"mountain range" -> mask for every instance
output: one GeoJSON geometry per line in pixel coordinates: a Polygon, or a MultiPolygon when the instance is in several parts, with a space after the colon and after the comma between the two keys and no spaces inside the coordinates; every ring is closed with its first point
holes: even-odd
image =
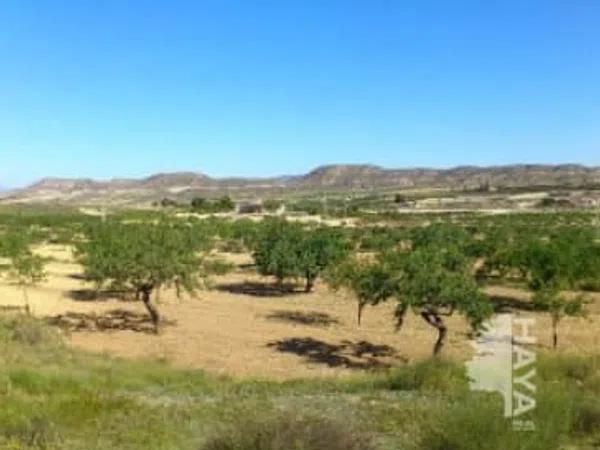
{"type": "Polygon", "coordinates": [[[600,167],[591,167],[575,164],[553,165],[532,164],[483,167],[464,166],[447,169],[417,168],[399,169],[387,169],[372,165],[336,165],[322,166],[302,175],[261,178],[213,178],[202,173],[190,172],[160,173],[141,179],[116,179],[101,181],[85,178],[45,178],[25,188],[5,194],[3,202],[41,202],[54,201],[70,203],[103,203],[108,201],[123,204],[152,202],[167,197],[179,200],[188,200],[196,196],[214,197],[220,195],[230,195],[235,198],[267,197],[307,191],[359,191],[379,189],[439,188],[462,190],[477,189],[482,186],[497,188],[532,187],[583,187],[600,185],[600,167]]]}

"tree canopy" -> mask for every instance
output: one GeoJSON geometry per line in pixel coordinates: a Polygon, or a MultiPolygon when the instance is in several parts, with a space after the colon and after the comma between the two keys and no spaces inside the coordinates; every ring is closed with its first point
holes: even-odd
{"type": "Polygon", "coordinates": [[[9,265],[5,270],[8,276],[18,284],[22,290],[25,309],[29,315],[30,309],[28,293],[28,288],[44,280],[46,276],[44,269],[45,263],[45,259],[41,256],[34,253],[31,248],[32,242],[32,238],[28,233],[20,232],[11,232],[4,235],[0,241],[0,255],[9,259],[9,265]]]}
{"type": "Polygon", "coordinates": [[[341,265],[333,279],[335,286],[347,286],[357,296],[359,304],[359,321],[363,306],[370,304],[374,305],[392,298],[397,301],[395,316],[397,329],[401,327],[407,310],[413,310],[438,331],[438,337],[433,350],[434,354],[439,354],[446,340],[447,328],[443,318],[457,312],[465,316],[475,331],[481,330],[484,322],[492,313],[492,306],[488,299],[481,291],[474,277],[473,260],[468,254],[470,246],[469,236],[459,227],[438,224],[416,230],[412,233],[410,249],[395,248],[379,254],[374,261],[360,261],[355,259],[341,265]]]}
{"type": "Polygon", "coordinates": [[[303,278],[305,282],[305,291],[310,292],[314,285],[315,281],[327,268],[343,259],[349,251],[349,244],[339,231],[329,228],[306,229],[299,225],[280,220],[271,220],[265,227],[255,242],[254,257],[260,274],[274,276],[280,286],[286,278],[303,278]]]}
{"type": "Polygon", "coordinates": [[[208,239],[204,236],[198,236],[193,227],[182,224],[163,223],[147,224],[127,224],[111,222],[91,227],[88,231],[86,240],[78,245],[78,257],[84,268],[86,278],[94,282],[100,287],[107,285],[114,287],[131,289],[141,296],[157,331],[160,319],[158,311],[151,302],[151,293],[160,287],[174,285],[179,295],[182,289],[191,293],[199,286],[200,279],[205,276],[201,252],[209,247],[208,239]]]}

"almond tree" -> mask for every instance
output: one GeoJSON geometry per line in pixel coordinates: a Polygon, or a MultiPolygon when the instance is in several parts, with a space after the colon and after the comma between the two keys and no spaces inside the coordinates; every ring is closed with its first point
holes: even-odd
{"type": "Polygon", "coordinates": [[[44,280],[46,275],[44,268],[45,262],[44,258],[33,253],[31,249],[31,243],[28,234],[18,233],[20,234],[10,234],[4,237],[1,251],[3,255],[9,259],[10,263],[8,269],[8,274],[9,278],[15,281],[22,291],[26,314],[31,314],[29,300],[28,289],[33,286],[44,280]]]}
{"type": "Polygon", "coordinates": [[[529,288],[533,291],[533,303],[538,310],[544,311],[550,314],[552,326],[552,345],[555,350],[558,346],[558,330],[561,320],[566,316],[582,316],[586,314],[586,300],[582,295],[570,299],[563,291],[576,287],[579,280],[585,278],[589,269],[593,266],[592,259],[595,255],[588,250],[595,247],[591,241],[580,241],[578,236],[568,233],[547,242],[533,242],[524,250],[529,288]]]}
{"type": "Polygon", "coordinates": [[[277,285],[281,287],[286,278],[294,278],[300,275],[298,250],[303,239],[303,235],[301,226],[297,224],[291,224],[282,220],[273,220],[265,223],[264,227],[254,244],[254,249],[253,256],[257,266],[258,272],[262,275],[270,275],[275,277],[277,285]]]}
{"type": "Polygon", "coordinates": [[[380,259],[375,262],[369,261],[361,261],[353,257],[336,266],[333,270],[329,271],[327,275],[327,281],[330,287],[336,290],[343,288],[347,288],[353,293],[357,300],[357,323],[360,327],[365,306],[375,306],[382,302],[386,301],[393,296],[397,288],[394,276],[395,272],[388,267],[380,259]]]}
{"type": "Polygon", "coordinates": [[[438,331],[438,335],[433,350],[433,355],[439,355],[445,343],[447,334],[446,317],[459,313],[466,317],[474,331],[480,331],[484,322],[493,312],[490,301],[481,291],[475,280],[472,259],[466,254],[469,246],[468,236],[459,228],[445,225],[434,225],[417,231],[412,235],[412,246],[410,250],[394,249],[379,255],[374,262],[360,263],[355,260],[354,264],[359,266],[353,270],[341,267],[333,283],[334,287],[344,285],[354,292],[359,302],[359,318],[363,307],[369,304],[375,305],[393,298],[398,302],[395,312],[396,328],[400,330],[406,314],[410,309],[438,331]]]}
{"type": "Polygon", "coordinates": [[[177,296],[184,290],[192,294],[206,275],[204,260],[201,254],[208,248],[206,236],[196,236],[192,227],[167,223],[148,224],[125,224],[111,222],[88,229],[87,240],[79,245],[77,250],[78,258],[84,268],[86,278],[96,283],[99,288],[108,285],[114,287],[132,289],[140,297],[151,318],[155,332],[159,332],[160,315],[158,310],[151,300],[152,292],[164,286],[176,286],[177,296]]]}
{"type": "Polygon", "coordinates": [[[311,292],[317,278],[333,265],[341,261],[348,254],[349,246],[343,235],[337,230],[328,228],[304,229],[301,225],[289,223],[281,220],[274,220],[267,223],[262,233],[255,244],[254,258],[260,274],[275,276],[278,285],[282,285],[285,278],[303,278],[305,282],[305,292],[311,292]]]}
{"type": "Polygon", "coordinates": [[[344,260],[347,256],[350,248],[349,244],[344,237],[338,230],[327,228],[318,228],[318,229],[305,231],[303,236],[297,247],[296,252],[298,256],[298,268],[302,276],[305,280],[305,292],[311,292],[317,278],[330,268],[344,260]]]}
{"type": "Polygon", "coordinates": [[[493,310],[488,298],[482,293],[474,278],[469,260],[455,248],[444,248],[434,245],[415,250],[407,258],[402,268],[403,272],[395,294],[398,304],[396,315],[399,327],[406,311],[410,308],[418,314],[430,325],[437,329],[438,335],[433,351],[434,356],[439,354],[445,343],[447,332],[445,318],[456,313],[462,314],[469,322],[473,331],[478,332],[483,326],[484,321],[492,315],[493,310]]]}

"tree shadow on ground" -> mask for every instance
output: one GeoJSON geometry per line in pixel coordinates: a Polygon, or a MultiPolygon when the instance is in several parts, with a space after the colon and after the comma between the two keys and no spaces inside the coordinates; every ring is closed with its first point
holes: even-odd
{"type": "Polygon", "coordinates": [[[336,319],[327,314],[313,311],[295,311],[277,310],[265,316],[267,319],[285,322],[290,322],[295,324],[317,326],[328,326],[341,323],[336,319]]]}
{"type": "Polygon", "coordinates": [[[281,286],[259,282],[252,282],[244,281],[246,282],[219,284],[214,287],[218,291],[241,295],[248,295],[258,297],[280,297],[300,294],[304,292],[296,290],[296,285],[289,283],[285,283],[281,286]]]}
{"type": "Polygon", "coordinates": [[[70,278],[75,280],[84,281],[90,281],[88,277],[84,276],[86,275],[82,273],[71,273],[67,275],[69,279],[70,278]]]}
{"type": "Polygon", "coordinates": [[[5,313],[19,312],[23,312],[26,308],[23,304],[23,306],[17,305],[0,305],[0,312],[5,313]]]}
{"type": "Polygon", "coordinates": [[[385,345],[378,345],[363,341],[356,342],[344,341],[339,345],[331,344],[308,337],[302,338],[289,338],[270,343],[266,345],[282,353],[292,353],[302,357],[308,362],[322,364],[332,367],[341,367],[364,370],[389,368],[391,364],[377,359],[382,357],[399,359],[405,361],[405,359],[398,356],[395,348],[385,345]]]}
{"type": "MultiPolygon", "coordinates": [[[[70,332],[87,331],[97,331],[101,332],[126,330],[151,334],[155,334],[153,324],[150,318],[147,314],[140,313],[119,309],[115,309],[101,314],[70,312],[47,318],[46,321],[51,325],[57,326],[70,332]]],[[[161,322],[161,327],[175,325],[174,321],[162,319],[161,322]]]]}
{"type": "Polygon", "coordinates": [[[84,302],[96,302],[107,301],[113,299],[124,301],[135,301],[133,292],[122,290],[107,290],[85,289],[78,289],[74,290],[69,290],[66,295],[72,300],[84,302]]]}
{"type": "Polygon", "coordinates": [[[495,313],[512,312],[517,310],[522,311],[538,311],[532,301],[506,296],[492,295],[490,297],[495,313]]]}

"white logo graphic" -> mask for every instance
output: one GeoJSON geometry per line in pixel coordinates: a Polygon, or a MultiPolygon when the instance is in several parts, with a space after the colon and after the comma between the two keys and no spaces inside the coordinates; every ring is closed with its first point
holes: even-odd
{"type": "Polygon", "coordinates": [[[513,419],[514,428],[525,430],[535,429],[532,421],[521,419],[535,408],[536,404],[535,395],[536,390],[535,379],[536,371],[535,366],[536,354],[524,346],[536,343],[535,337],[531,336],[530,329],[533,324],[533,319],[521,318],[513,318],[512,314],[499,314],[487,323],[486,330],[473,344],[476,350],[476,354],[472,361],[467,363],[467,367],[471,390],[475,390],[501,393],[504,401],[504,416],[513,419]],[[518,335],[513,333],[519,331],[518,335]]]}

